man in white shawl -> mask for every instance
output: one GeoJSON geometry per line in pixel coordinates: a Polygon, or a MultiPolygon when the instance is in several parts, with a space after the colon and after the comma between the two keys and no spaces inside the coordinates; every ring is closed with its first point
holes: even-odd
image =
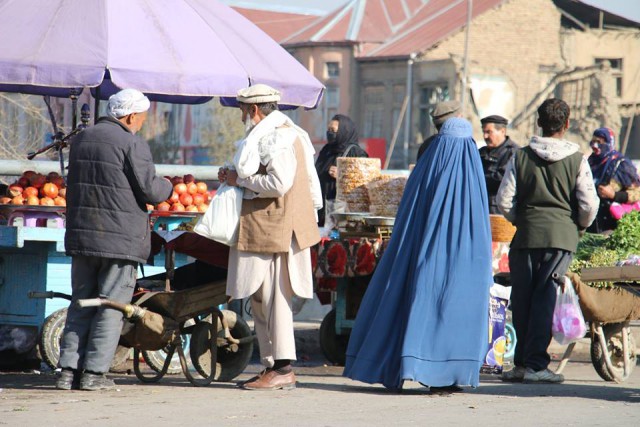
{"type": "Polygon", "coordinates": [[[233,299],[250,298],[256,333],[259,343],[261,360],[266,369],[241,385],[244,389],[255,390],[295,389],[296,379],[290,363],[296,358],[293,324],[292,297],[312,298],[313,292],[310,248],[320,240],[317,224],[317,210],[323,206],[319,181],[314,165],[314,151],[307,133],[292,122],[290,118],[278,111],[279,92],[267,85],[259,84],[238,91],[237,97],[243,120],[248,130],[246,138],[240,141],[234,160],[235,169],[222,169],[219,173],[220,181],[244,189],[237,246],[230,249],[227,285],[227,294],[233,299]]]}

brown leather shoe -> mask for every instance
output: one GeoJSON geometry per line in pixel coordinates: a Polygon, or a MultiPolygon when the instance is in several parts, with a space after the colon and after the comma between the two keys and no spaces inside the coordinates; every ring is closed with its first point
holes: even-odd
{"type": "Polygon", "coordinates": [[[242,385],[242,388],[249,390],[280,390],[278,389],[286,390],[295,389],[296,385],[296,378],[293,371],[285,374],[280,374],[274,370],[269,370],[254,381],[248,382],[242,385]]]}

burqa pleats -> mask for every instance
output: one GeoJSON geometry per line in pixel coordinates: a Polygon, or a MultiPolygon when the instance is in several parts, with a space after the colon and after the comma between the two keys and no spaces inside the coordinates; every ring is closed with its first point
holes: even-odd
{"type": "Polygon", "coordinates": [[[387,388],[400,389],[404,380],[417,381],[429,386],[466,385],[477,386],[484,353],[488,342],[488,317],[489,287],[492,281],[491,238],[485,180],[477,147],[471,136],[471,126],[465,119],[454,118],[447,121],[436,139],[420,159],[408,180],[395,223],[392,237],[366,291],[350,337],[344,376],[368,383],[381,383],[387,388]]]}

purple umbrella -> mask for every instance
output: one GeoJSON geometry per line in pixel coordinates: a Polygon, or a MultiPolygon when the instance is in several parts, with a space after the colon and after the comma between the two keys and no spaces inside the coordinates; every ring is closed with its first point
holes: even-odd
{"type": "Polygon", "coordinates": [[[71,91],[90,87],[94,95],[103,100],[121,88],[132,87],[141,90],[157,101],[179,103],[204,103],[216,95],[226,104],[233,103],[237,90],[250,84],[263,83],[277,88],[282,94],[282,104],[315,109],[322,95],[324,86],[286,51],[252,23],[229,7],[214,0],[0,0],[0,91],[68,97],[71,91]]]}

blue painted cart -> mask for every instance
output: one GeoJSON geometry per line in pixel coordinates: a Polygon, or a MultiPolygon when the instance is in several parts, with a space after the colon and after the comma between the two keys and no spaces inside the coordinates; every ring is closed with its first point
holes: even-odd
{"type": "MultiPolygon", "coordinates": [[[[11,364],[23,359],[34,358],[36,347],[45,319],[68,307],[69,302],[63,298],[45,299],[29,299],[29,292],[52,292],[71,294],[71,258],[65,255],[64,242],[65,228],[59,228],[0,225],[0,350],[4,363],[11,364]]],[[[164,253],[160,252],[154,259],[154,266],[144,266],[145,275],[161,274],[165,271],[164,253]]],[[[175,266],[185,265],[188,260],[186,255],[176,254],[175,266]]]]}

